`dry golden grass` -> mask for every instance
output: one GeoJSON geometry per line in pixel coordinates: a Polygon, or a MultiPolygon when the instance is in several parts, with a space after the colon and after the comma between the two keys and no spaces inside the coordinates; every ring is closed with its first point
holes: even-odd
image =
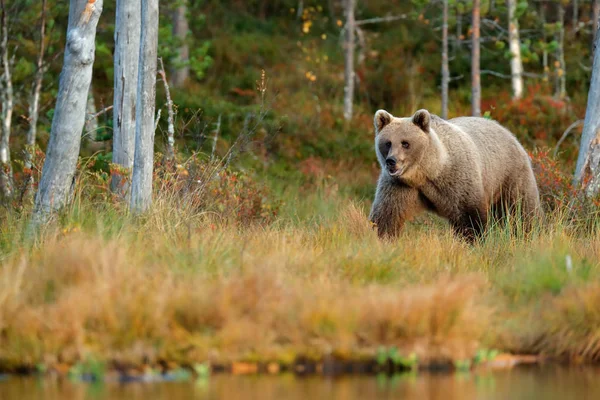
{"type": "Polygon", "coordinates": [[[547,355],[576,362],[600,362],[600,285],[597,281],[590,284],[570,287],[556,297],[548,299],[548,307],[544,307],[539,310],[540,338],[537,344],[539,351],[547,355]]]}
{"type": "Polygon", "coordinates": [[[396,242],[379,241],[371,228],[362,205],[343,201],[337,216],[304,224],[282,221],[266,226],[241,226],[206,215],[188,215],[166,201],[143,219],[131,220],[122,215],[63,223],[63,229],[49,229],[33,248],[13,243],[0,268],[0,368],[76,362],[89,357],[128,366],[167,360],[185,363],[243,360],[275,360],[290,364],[298,355],[317,358],[332,354],[345,358],[372,357],[380,346],[397,347],[404,356],[415,352],[421,362],[449,362],[471,358],[479,348],[497,346],[585,360],[598,360],[598,261],[600,253],[600,235],[591,233],[583,239],[556,221],[536,231],[530,239],[519,238],[503,227],[495,230],[481,243],[473,247],[455,239],[447,228],[427,221],[411,225],[396,242]],[[567,255],[572,261],[569,271],[565,264],[567,255]]]}

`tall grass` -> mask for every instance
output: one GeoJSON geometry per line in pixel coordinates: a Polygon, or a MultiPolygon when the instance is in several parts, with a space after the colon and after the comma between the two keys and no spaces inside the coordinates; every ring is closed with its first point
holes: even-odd
{"type": "MultiPolygon", "coordinates": [[[[153,210],[143,218],[131,219],[125,208],[91,200],[82,190],[71,208],[33,243],[22,240],[27,215],[8,214],[1,233],[2,263],[0,270],[0,368],[74,362],[90,357],[126,366],[167,360],[185,363],[206,361],[273,360],[288,363],[300,355],[317,358],[332,354],[345,358],[372,357],[380,346],[394,346],[404,354],[415,353],[422,362],[449,362],[471,358],[479,348],[491,347],[583,361],[598,361],[598,301],[600,238],[598,228],[582,232],[569,225],[566,218],[556,214],[526,237],[510,227],[495,226],[480,243],[471,246],[455,238],[444,222],[424,218],[410,225],[396,241],[379,241],[366,218],[366,205],[335,194],[325,197],[289,196],[284,215],[259,224],[238,213],[239,219],[224,218],[216,211],[198,211],[186,198],[168,191],[158,197],[153,210]],[[311,218],[294,218],[293,209],[306,214],[309,203],[317,210],[311,218]]],[[[245,207],[245,199],[227,205],[245,207]]]]}

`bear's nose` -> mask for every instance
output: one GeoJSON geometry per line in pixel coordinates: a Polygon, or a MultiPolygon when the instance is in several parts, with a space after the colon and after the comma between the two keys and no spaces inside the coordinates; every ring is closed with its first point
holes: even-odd
{"type": "Polygon", "coordinates": [[[386,158],[385,162],[387,167],[390,168],[396,167],[397,161],[395,157],[391,156],[391,157],[386,158]]]}

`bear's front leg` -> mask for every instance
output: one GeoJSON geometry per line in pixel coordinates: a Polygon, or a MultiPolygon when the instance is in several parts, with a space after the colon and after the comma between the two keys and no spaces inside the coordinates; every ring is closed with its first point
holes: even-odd
{"type": "Polygon", "coordinates": [[[469,207],[462,211],[458,217],[451,220],[451,223],[455,233],[460,236],[468,242],[473,243],[477,239],[481,238],[487,226],[488,220],[488,210],[482,206],[480,207],[469,207]]]}
{"type": "Polygon", "coordinates": [[[374,201],[369,218],[371,222],[375,224],[380,238],[394,238],[399,235],[405,222],[409,220],[417,214],[425,209],[421,201],[417,190],[386,177],[382,176],[379,181],[374,201]]]}

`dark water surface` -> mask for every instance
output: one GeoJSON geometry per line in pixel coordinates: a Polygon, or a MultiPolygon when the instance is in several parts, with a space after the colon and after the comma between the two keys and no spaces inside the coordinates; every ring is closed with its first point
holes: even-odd
{"type": "Polygon", "coordinates": [[[417,375],[379,376],[347,376],[336,378],[312,377],[304,378],[291,375],[265,376],[243,376],[217,375],[207,379],[187,382],[117,383],[92,384],[75,382],[65,379],[4,377],[0,382],[0,400],[57,399],[113,399],[117,400],[142,399],[304,399],[403,399],[407,400],[422,399],[466,400],[477,399],[493,400],[498,399],[524,400],[537,399],[551,400],[576,399],[600,399],[600,368],[566,368],[550,366],[545,367],[522,367],[507,371],[469,373],[465,374],[435,374],[421,373],[417,375]]]}

